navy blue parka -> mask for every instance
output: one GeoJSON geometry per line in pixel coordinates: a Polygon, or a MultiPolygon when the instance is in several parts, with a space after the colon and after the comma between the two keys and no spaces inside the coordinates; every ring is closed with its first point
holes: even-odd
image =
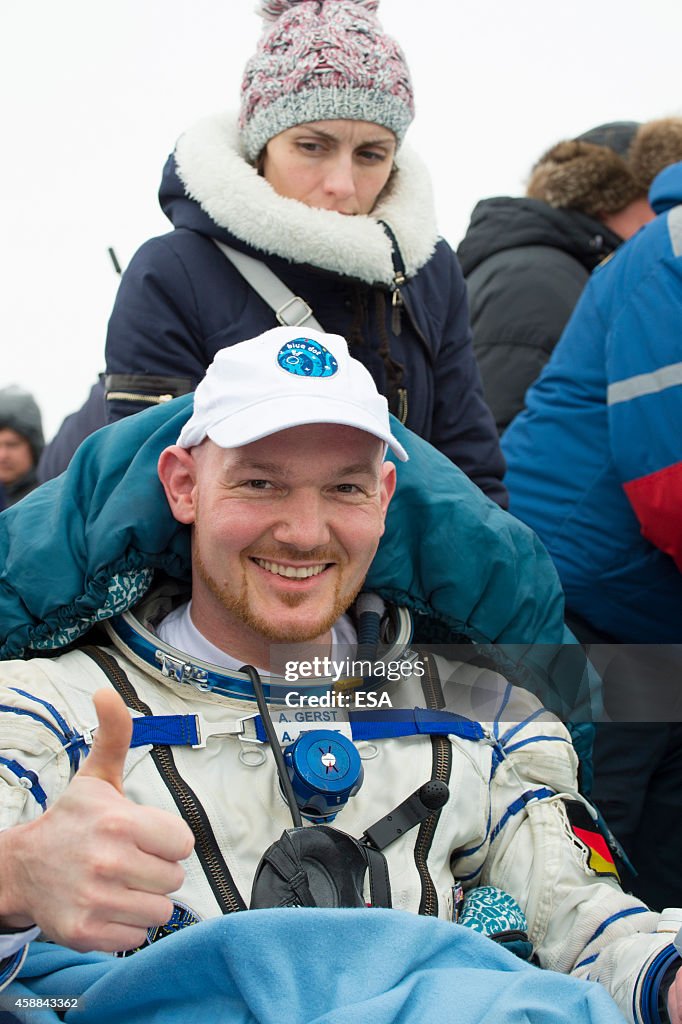
{"type": "Polygon", "coordinates": [[[297,295],[306,300],[323,329],[347,337],[353,354],[367,367],[396,415],[463,469],[492,498],[505,506],[504,465],[494,423],[485,401],[471,345],[465,284],[456,257],[447,242],[437,236],[429,178],[421,162],[403,146],[388,197],[368,216],[347,217],[279,196],[240,155],[234,119],[226,115],[207,119],[183,135],[165,167],[160,193],[161,206],[175,227],[171,233],[147,241],[134,256],[123,277],[109,325],[106,351],[108,420],[118,419],[160,399],[192,391],[219,349],[257,335],[275,325],[274,313],[214,244],[214,238],[261,260],[297,295]]]}

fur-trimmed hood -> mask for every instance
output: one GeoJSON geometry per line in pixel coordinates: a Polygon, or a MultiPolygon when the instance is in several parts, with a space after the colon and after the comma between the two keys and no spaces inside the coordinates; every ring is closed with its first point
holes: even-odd
{"type": "Polygon", "coordinates": [[[545,202],[554,208],[578,210],[587,215],[601,219],[606,215],[618,212],[646,194],[646,189],[635,179],[627,162],[608,147],[575,140],[559,142],[547,151],[533,167],[526,191],[528,197],[545,202]]]}
{"type": "Polygon", "coordinates": [[[390,194],[370,215],[347,217],[332,211],[311,208],[298,201],[278,195],[264,178],[240,155],[235,115],[221,114],[204,119],[183,134],[165,168],[160,194],[161,206],[175,227],[189,227],[233,244],[235,240],[248,247],[281,258],[374,283],[390,284],[394,275],[391,241],[379,222],[384,220],[396,237],[408,276],[414,275],[432,256],[438,239],[430,176],[419,157],[403,145],[396,158],[397,171],[390,194]]]}

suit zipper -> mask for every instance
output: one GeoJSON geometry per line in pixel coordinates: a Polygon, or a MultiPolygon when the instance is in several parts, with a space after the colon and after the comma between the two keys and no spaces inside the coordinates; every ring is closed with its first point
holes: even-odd
{"type": "MultiPolygon", "coordinates": [[[[438,916],[438,899],[436,889],[429,872],[427,860],[433,840],[441,811],[438,811],[425,820],[420,827],[415,845],[414,856],[415,862],[422,884],[422,893],[419,908],[419,914],[427,916],[438,916]]],[[[452,747],[448,736],[432,736],[432,780],[436,779],[448,784],[450,780],[452,764],[452,747]]],[[[426,701],[427,708],[436,709],[444,707],[444,700],[437,668],[430,654],[426,654],[423,658],[425,673],[422,679],[422,687],[426,701]]]]}
{"type": "MultiPolygon", "coordinates": [[[[245,910],[246,906],[236,886],[221,852],[205,811],[195,794],[178,772],[170,747],[162,745],[152,745],[151,756],[181,815],[191,829],[195,837],[195,851],[211,888],[223,913],[229,913],[245,910]]],[[[141,700],[121,667],[113,657],[98,647],[90,646],[80,649],[97,664],[129,707],[145,715],[152,715],[151,709],[141,700]]]]}

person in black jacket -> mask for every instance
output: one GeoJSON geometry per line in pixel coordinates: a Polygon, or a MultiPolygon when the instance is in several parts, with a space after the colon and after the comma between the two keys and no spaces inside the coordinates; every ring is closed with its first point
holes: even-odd
{"type": "Polygon", "coordinates": [[[538,376],[554,348],[593,269],[654,215],[646,198],[647,188],[633,178],[625,156],[639,124],[632,122],[619,122],[595,128],[574,140],[559,143],[546,152],[533,168],[525,197],[499,197],[482,200],[475,207],[467,233],[457,251],[467,282],[475,350],[486,396],[501,434],[524,405],[525,392],[538,376]]]}
{"type": "Polygon", "coordinates": [[[471,345],[465,284],[455,254],[437,232],[429,176],[420,159],[401,143],[414,112],[409,73],[400,48],[383,32],[375,16],[376,0],[262,0],[261,13],[268,23],[243,78],[240,114],[220,114],[190,128],[180,139],[165,168],[159,199],[175,230],[143,244],[124,273],[109,324],[106,348],[106,405],[111,420],[195,388],[218,350],[276,325],[276,314],[218,248],[217,241],[262,262],[310,307],[322,329],[348,337],[352,354],[365,364],[396,416],[452,460],[494,500],[505,506],[504,463],[494,422],[485,401],[471,345]]]}

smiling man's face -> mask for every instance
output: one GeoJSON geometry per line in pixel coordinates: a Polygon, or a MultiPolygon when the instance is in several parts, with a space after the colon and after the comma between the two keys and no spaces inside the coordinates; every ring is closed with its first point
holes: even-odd
{"type": "Polygon", "coordinates": [[[384,529],[386,511],[395,486],[395,468],[383,460],[383,443],[364,431],[341,425],[317,424],[294,427],[236,449],[222,449],[210,441],[178,456],[194,479],[181,513],[175,517],[194,524],[192,549],[193,567],[192,617],[198,629],[215,644],[239,657],[246,657],[245,646],[273,642],[325,641],[332,625],[349,606],[361,588],[384,529]]]}

